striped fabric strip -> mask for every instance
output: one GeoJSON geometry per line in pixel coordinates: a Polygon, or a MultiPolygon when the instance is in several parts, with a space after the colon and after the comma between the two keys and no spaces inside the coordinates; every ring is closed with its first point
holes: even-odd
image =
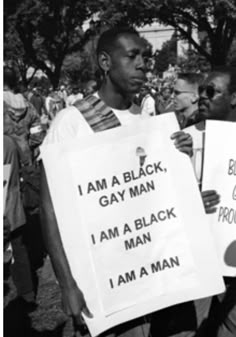
{"type": "Polygon", "coordinates": [[[121,125],[118,119],[114,113],[101,99],[91,95],[82,100],[76,101],[73,105],[80,111],[87,122],[93,130],[94,132],[98,132],[117,127],[121,125]]]}

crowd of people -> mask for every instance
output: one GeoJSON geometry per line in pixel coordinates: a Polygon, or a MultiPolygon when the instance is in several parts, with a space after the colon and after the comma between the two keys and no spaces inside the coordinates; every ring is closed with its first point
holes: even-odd
{"type": "MultiPolygon", "coordinates": [[[[103,74],[103,79],[99,89],[97,82],[92,79],[85,84],[83,88],[60,86],[58,90],[49,89],[47,95],[39,86],[22,93],[17,91],[18,80],[13,69],[9,67],[4,67],[4,163],[12,166],[4,215],[4,260],[5,270],[10,270],[19,297],[31,311],[37,307],[37,278],[36,271],[39,265],[39,259],[43,263],[45,256],[49,254],[62,293],[63,305],[67,314],[73,317],[75,331],[83,324],[81,312],[89,318],[92,314],[87,306],[83,293],[74,279],[62,243],[43,166],[40,161],[39,145],[43,144],[55,144],[62,141],[79,139],[83,136],[89,134],[91,129],[96,132],[137,122],[141,118],[145,118],[169,112],[175,112],[181,130],[172,135],[176,148],[191,157],[199,184],[201,190],[202,162],[200,157],[200,165],[196,160],[196,150],[203,147],[205,119],[236,121],[236,70],[225,67],[219,68],[206,76],[201,74],[179,73],[170,80],[156,80],[154,75],[150,81],[146,80],[145,46],[135,29],[118,27],[104,32],[98,41],[97,52],[98,64],[103,74]],[[108,106],[111,112],[98,122],[99,116],[108,106]],[[32,249],[36,249],[37,263],[31,259],[32,249]],[[32,244],[35,233],[37,233],[37,245],[32,244]],[[42,231],[44,240],[39,240],[38,234],[42,231]],[[88,110],[92,112],[89,119],[85,118],[88,110]]],[[[162,337],[166,336],[185,337],[195,336],[216,337],[236,337],[236,278],[226,278],[226,293],[214,297],[181,304],[153,313],[145,320],[141,318],[121,325],[110,330],[103,336],[153,336],[162,337]]],[[[214,212],[220,198],[216,191],[201,191],[203,201],[207,213],[214,212]]]]}

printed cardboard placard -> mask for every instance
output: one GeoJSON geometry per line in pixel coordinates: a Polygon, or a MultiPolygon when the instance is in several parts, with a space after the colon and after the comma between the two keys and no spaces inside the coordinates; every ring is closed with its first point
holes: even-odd
{"type": "Polygon", "coordinates": [[[220,197],[220,203],[217,208],[217,212],[209,216],[210,223],[213,231],[224,277],[225,276],[236,276],[236,144],[236,123],[231,122],[213,121],[207,121],[206,126],[206,136],[205,143],[204,164],[203,187],[204,190],[216,190],[220,197]]]}
{"type": "Polygon", "coordinates": [[[178,127],[174,114],[165,114],[132,126],[113,129],[70,143],[42,146],[41,152],[63,244],[75,279],[82,290],[89,308],[94,315],[94,319],[85,319],[93,337],[118,324],[177,303],[212,295],[223,291],[224,287],[212,238],[208,228],[202,202],[189,157],[176,149],[170,136],[178,127]]]}

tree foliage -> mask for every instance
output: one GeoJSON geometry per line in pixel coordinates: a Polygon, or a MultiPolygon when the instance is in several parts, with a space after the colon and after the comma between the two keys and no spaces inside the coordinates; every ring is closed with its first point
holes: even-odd
{"type": "Polygon", "coordinates": [[[186,39],[193,45],[197,52],[204,56],[208,60],[212,66],[222,65],[226,63],[227,57],[233,40],[236,34],[236,0],[168,0],[147,0],[143,1],[135,0],[98,0],[98,5],[102,11],[102,20],[108,23],[115,24],[119,22],[124,23],[128,23],[140,26],[158,21],[164,24],[174,27],[178,32],[180,37],[186,39]],[[193,37],[192,32],[193,29],[201,33],[202,39],[198,40],[193,37]]]}
{"type": "Polygon", "coordinates": [[[180,68],[181,72],[185,72],[196,73],[194,72],[208,73],[211,69],[210,63],[206,60],[206,58],[195,51],[196,50],[191,50],[186,51],[183,56],[179,57],[177,61],[178,67],[180,68]]]}
{"type": "Polygon", "coordinates": [[[5,37],[4,46],[4,59],[6,64],[13,67],[18,70],[21,79],[24,86],[27,86],[31,81],[35,74],[37,70],[37,68],[31,68],[34,69],[30,77],[27,76],[29,69],[34,66],[32,61],[28,55],[25,51],[22,43],[18,36],[14,30],[10,30],[6,33],[5,37]]]}
{"type": "Polygon", "coordinates": [[[10,35],[17,37],[12,43],[16,42],[20,42],[22,49],[36,69],[41,69],[49,78],[54,87],[58,85],[62,66],[64,60],[67,55],[81,49],[90,36],[90,29],[84,34],[82,27],[83,23],[90,18],[91,14],[88,1],[76,0],[36,0],[12,1],[5,0],[4,16],[5,30],[5,43],[10,35]]]}
{"type": "Polygon", "coordinates": [[[176,36],[174,33],[170,40],[167,41],[163,43],[161,50],[155,52],[155,58],[154,71],[157,73],[162,73],[167,70],[168,66],[171,64],[173,65],[177,63],[177,45],[176,36]]]}
{"type": "MultiPolygon", "coordinates": [[[[142,0],[52,0],[4,0],[4,55],[6,59],[10,59],[17,63],[23,78],[26,82],[26,73],[29,66],[42,70],[48,77],[55,88],[58,84],[64,61],[70,55],[79,51],[83,52],[84,45],[90,40],[94,41],[95,32],[100,31],[101,27],[114,25],[118,23],[129,24],[140,26],[158,21],[164,24],[174,27],[180,38],[184,38],[192,44],[197,52],[203,56],[212,66],[225,64],[229,58],[230,50],[236,50],[231,47],[236,34],[236,0],[142,0]],[[100,18],[100,25],[84,32],[82,28],[85,21],[91,18],[91,15],[99,12],[100,18]],[[193,28],[199,32],[200,40],[196,40],[192,34],[193,28]]],[[[93,65],[93,53],[88,53],[90,61],[93,65]]]]}

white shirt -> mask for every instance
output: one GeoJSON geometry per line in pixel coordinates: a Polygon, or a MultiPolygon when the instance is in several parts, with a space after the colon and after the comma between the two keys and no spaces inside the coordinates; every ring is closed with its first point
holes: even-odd
{"type": "MultiPolygon", "coordinates": [[[[81,113],[76,107],[72,106],[64,109],[59,112],[54,119],[51,125],[47,135],[44,140],[44,144],[53,144],[58,142],[67,141],[71,141],[90,134],[93,134],[94,132],[81,113]]],[[[125,110],[112,109],[115,114],[119,120],[122,126],[125,126],[135,122],[140,122],[144,117],[140,113],[140,109],[137,105],[133,104],[129,109],[125,110]]]]}
{"type": "Polygon", "coordinates": [[[141,114],[144,115],[154,116],[155,114],[155,101],[151,95],[149,94],[147,94],[143,99],[141,103],[141,114]]]}

